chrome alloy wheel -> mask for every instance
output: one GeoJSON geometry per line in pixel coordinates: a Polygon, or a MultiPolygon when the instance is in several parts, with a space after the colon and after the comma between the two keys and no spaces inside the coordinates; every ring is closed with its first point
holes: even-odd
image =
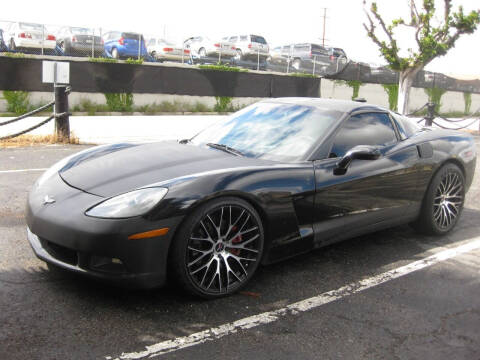
{"type": "Polygon", "coordinates": [[[447,229],[453,224],[460,213],[464,199],[464,190],[462,181],[457,173],[453,172],[446,172],[436,190],[433,205],[433,214],[434,220],[438,227],[442,229],[447,229]]]}
{"type": "Polygon", "coordinates": [[[247,281],[255,270],[260,259],[263,245],[262,233],[256,219],[249,210],[239,205],[223,205],[208,212],[194,227],[187,244],[186,265],[188,275],[196,286],[206,293],[219,294],[233,291],[247,281]]]}

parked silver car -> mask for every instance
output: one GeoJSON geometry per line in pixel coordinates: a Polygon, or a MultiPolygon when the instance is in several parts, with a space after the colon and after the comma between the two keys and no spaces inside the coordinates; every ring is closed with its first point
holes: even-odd
{"type": "Polygon", "coordinates": [[[204,58],[211,57],[221,59],[223,58],[230,59],[236,56],[237,54],[236,48],[235,44],[226,40],[221,40],[217,41],[210,38],[206,36],[196,36],[188,38],[184,42],[184,46],[191,50],[193,56],[200,58],[204,58]]]}
{"type": "Polygon", "coordinates": [[[269,55],[269,46],[267,42],[263,36],[255,35],[234,35],[222,38],[223,41],[228,41],[235,44],[237,54],[236,55],[237,60],[251,59],[255,59],[260,58],[260,61],[264,62],[269,55]]]}
{"type": "Polygon", "coordinates": [[[12,51],[29,51],[37,53],[41,53],[42,49],[47,53],[54,53],[56,46],[56,37],[46,29],[44,25],[32,23],[19,22],[15,22],[10,24],[4,33],[4,38],[11,52],[12,51]]]}
{"type": "Polygon", "coordinates": [[[104,52],[104,40],[99,36],[95,36],[92,29],[66,26],[61,28],[60,28],[57,34],[57,43],[65,55],[80,56],[101,56],[104,52]]]}
{"type": "Polygon", "coordinates": [[[190,58],[190,50],[182,45],[178,45],[164,39],[160,38],[150,38],[147,42],[147,50],[150,55],[154,58],[159,61],[163,61],[167,60],[174,61],[188,61],[190,58]]]}

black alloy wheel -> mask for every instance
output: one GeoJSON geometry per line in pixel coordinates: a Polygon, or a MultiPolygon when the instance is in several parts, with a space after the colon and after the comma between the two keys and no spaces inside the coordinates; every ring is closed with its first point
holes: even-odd
{"type": "Polygon", "coordinates": [[[440,235],[449,232],[457,223],[463,208],[465,196],[465,179],[463,173],[457,165],[450,163],[442,167],[435,175],[426,193],[420,216],[414,225],[414,227],[424,233],[434,235],[440,235]]]}
{"type": "Polygon", "coordinates": [[[247,283],[253,275],[259,264],[263,253],[264,235],[261,220],[255,209],[248,203],[238,198],[221,198],[210,202],[195,211],[182,226],[174,241],[170,259],[170,265],[175,281],[179,281],[181,286],[190,293],[206,298],[215,298],[225,296],[237,291],[247,283]]]}

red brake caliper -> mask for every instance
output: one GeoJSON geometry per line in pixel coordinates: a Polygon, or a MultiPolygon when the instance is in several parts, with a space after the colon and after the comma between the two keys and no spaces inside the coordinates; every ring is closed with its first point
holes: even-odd
{"type": "MultiPolygon", "coordinates": [[[[237,244],[242,242],[242,236],[240,233],[239,235],[232,239],[232,244],[237,244]]],[[[233,248],[229,249],[229,252],[234,255],[237,256],[240,254],[241,249],[231,249],[233,248]]],[[[235,225],[232,229],[233,232],[235,232],[237,231],[237,227],[235,225]]]]}

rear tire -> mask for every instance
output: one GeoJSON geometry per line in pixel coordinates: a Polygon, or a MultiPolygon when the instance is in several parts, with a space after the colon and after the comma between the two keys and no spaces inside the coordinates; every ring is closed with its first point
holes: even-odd
{"type": "Polygon", "coordinates": [[[172,283],[177,283],[184,290],[194,295],[209,299],[217,298],[229,295],[244,287],[255,273],[263,254],[264,237],[263,226],[256,210],[248,203],[242,199],[231,197],[226,197],[213,200],[201,206],[192,213],[181,226],[173,241],[172,248],[169,255],[169,275],[172,283]]]}
{"type": "Polygon", "coordinates": [[[457,223],[463,209],[465,194],[465,179],[462,171],[457,165],[450,163],[443,166],[434,176],[425,194],[420,215],[416,222],[411,225],[419,232],[429,235],[442,235],[447,233],[453,229],[457,223]]]}
{"type": "Polygon", "coordinates": [[[206,58],[207,56],[206,49],[202,47],[201,49],[200,47],[198,54],[200,58],[206,58]]]}
{"type": "Polygon", "coordinates": [[[294,59],[292,63],[292,68],[293,68],[298,71],[299,70],[300,70],[301,65],[301,61],[298,59],[294,59]]]}
{"type": "Polygon", "coordinates": [[[242,58],[243,54],[241,49],[237,49],[236,52],[235,60],[236,59],[238,61],[242,60],[242,58]]]}
{"type": "Polygon", "coordinates": [[[112,58],[117,59],[119,58],[119,56],[117,48],[112,48],[111,54],[112,56],[112,58]]]}

